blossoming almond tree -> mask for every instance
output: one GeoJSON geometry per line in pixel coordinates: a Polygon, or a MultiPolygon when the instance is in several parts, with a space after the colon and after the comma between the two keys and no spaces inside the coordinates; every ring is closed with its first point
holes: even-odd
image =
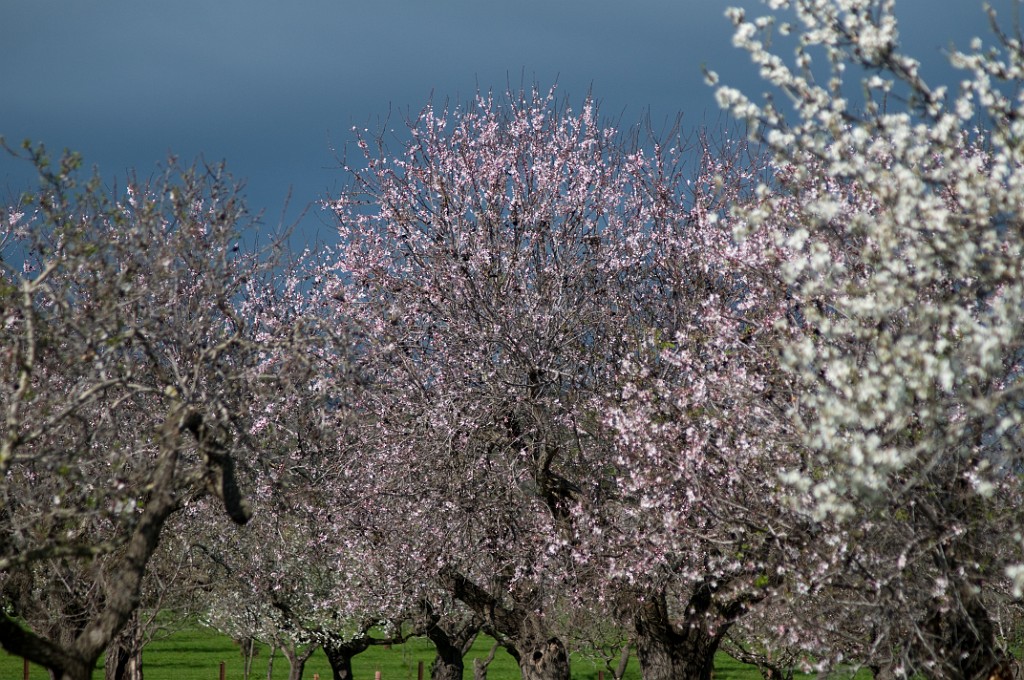
{"type": "Polygon", "coordinates": [[[316,606],[326,595],[333,578],[328,566],[302,549],[302,537],[296,535],[298,528],[291,520],[298,514],[291,511],[278,513],[262,504],[254,504],[254,518],[239,532],[221,522],[210,522],[206,515],[199,518],[204,523],[190,532],[209,571],[211,583],[203,616],[204,623],[236,640],[253,639],[283,653],[289,665],[289,680],[301,680],[306,662],[321,645],[316,631],[321,622],[316,606]]]}
{"type": "Polygon", "coordinates": [[[420,554],[432,578],[484,618],[484,629],[503,641],[528,678],[568,678],[568,656],[552,608],[571,579],[570,540],[573,509],[597,491],[604,470],[595,433],[600,415],[596,398],[602,393],[622,351],[621,324],[633,302],[625,293],[645,247],[649,207],[635,172],[643,157],[625,152],[614,131],[599,126],[591,103],[579,115],[558,108],[551,94],[510,95],[502,102],[482,95],[464,110],[438,112],[428,106],[410,126],[412,143],[398,156],[361,138],[366,168],[353,171],[353,188],[333,203],[341,235],[338,272],[330,290],[342,318],[350,319],[361,334],[367,448],[381,452],[379,468],[366,477],[384,513],[395,512],[392,549],[420,554]]]}
{"type": "Polygon", "coordinates": [[[277,392],[276,398],[252,404],[250,438],[259,445],[261,456],[242,471],[248,476],[254,518],[243,527],[232,528],[225,522],[211,523],[204,513],[188,512],[194,524],[189,535],[205,556],[215,575],[206,620],[217,629],[236,637],[255,638],[282,651],[290,663],[290,678],[299,679],[310,654],[320,648],[325,652],[336,680],[351,679],[351,658],[376,644],[397,643],[407,629],[401,623],[418,611],[416,595],[401,584],[408,572],[419,575],[421,568],[405,569],[394,559],[383,565],[375,551],[377,523],[369,521],[375,501],[362,486],[360,473],[378,462],[374,448],[351,434],[363,415],[354,406],[358,376],[353,376],[348,362],[352,344],[344,323],[318,287],[328,273],[324,268],[330,249],[305,252],[290,275],[281,299],[254,299],[242,310],[261,321],[258,331],[270,338],[291,338],[296,348],[271,349],[261,354],[261,371],[278,374],[288,387],[277,392]]]}
{"type": "MultiPolygon", "coordinates": [[[[1019,96],[1024,63],[1021,36],[1003,32],[993,14],[996,47],[985,50],[980,39],[949,57],[965,76],[954,92],[925,82],[918,61],[900,52],[893,0],[771,0],[768,6],[782,14],[751,18],[739,9],[730,10],[737,45],[749,52],[764,78],[793,108],[784,112],[769,98],[759,105],[732,87],[719,87],[717,97],[775,152],[779,192],[747,216],[751,224],[780,221],[778,243],[790,253],[784,271],[795,306],[789,322],[802,335],[782,356],[782,363],[801,387],[790,416],[807,450],[806,459],[785,478],[807,512],[829,529],[834,557],[813,561],[842,579],[860,580],[861,616],[870,615],[874,647],[890,654],[894,671],[946,678],[986,677],[1004,662],[992,623],[993,599],[1013,582],[1019,594],[1024,570],[1020,568],[1021,365],[1024,318],[1024,232],[1021,228],[1024,114],[1019,96]],[[772,50],[771,35],[795,36],[795,56],[791,63],[772,50]],[[881,560],[871,546],[894,551],[881,560]]],[[[803,588],[816,588],[830,580],[823,572],[806,579],[803,588]]]]}
{"type": "Polygon", "coordinates": [[[778,371],[773,355],[788,336],[774,325],[786,312],[785,290],[775,270],[775,249],[768,230],[760,229],[743,243],[736,243],[731,232],[738,208],[757,200],[753,191],[764,171],[763,158],[742,141],[725,139],[715,144],[702,135],[693,149],[653,147],[649,164],[649,181],[656,195],[673,196],[651,228],[641,284],[634,291],[635,304],[623,332],[632,336],[630,353],[621,356],[617,374],[608,378],[602,422],[611,451],[606,463],[615,470],[604,503],[589,506],[578,538],[587,550],[576,550],[577,559],[598,575],[597,599],[606,602],[605,615],[618,616],[635,642],[644,678],[707,678],[712,674],[715,653],[725,634],[756,603],[766,597],[784,564],[778,559],[783,547],[795,544],[802,526],[779,501],[777,470],[791,461],[788,435],[776,414],[790,397],[790,381],[778,371]]]}
{"type": "Polygon", "coordinates": [[[773,503],[778,461],[756,436],[768,440],[772,399],[765,376],[772,372],[773,320],[784,311],[784,288],[766,268],[762,242],[734,243],[729,226],[729,204],[746,199],[761,168],[740,144],[731,154],[700,144],[692,177],[686,174],[687,149],[656,143],[647,151],[626,143],[617,131],[600,125],[589,102],[579,114],[557,107],[552,96],[535,93],[479,98],[463,111],[437,113],[429,106],[410,126],[412,141],[400,155],[360,138],[366,168],[353,171],[353,189],[332,204],[340,220],[341,244],[334,280],[326,278],[322,294],[357,330],[364,448],[381,453],[366,460],[360,473],[379,504],[372,516],[395,555],[419,555],[425,574],[482,616],[485,630],[507,646],[527,678],[564,678],[568,672],[565,641],[572,633],[564,608],[593,607],[593,616],[607,616],[613,608],[594,601],[629,602],[617,611],[626,624],[625,637],[639,636],[646,677],[708,677],[719,639],[750,601],[764,596],[772,537],[766,528],[781,509],[773,503]]]}
{"type": "Polygon", "coordinates": [[[88,679],[98,658],[138,608],[142,580],[168,518],[190,498],[210,493],[237,523],[248,521],[249,511],[235,477],[235,455],[250,455],[248,412],[277,382],[259,370],[259,355],[270,346],[252,333],[256,322],[239,313],[239,303],[248,296],[274,297],[270,284],[277,262],[246,251],[240,240],[248,218],[238,193],[220,168],[200,166],[183,171],[173,164],[147,183],[131,182],[124,195],[110,196],[97,179],[78,184],[76,156],[67,155],[52,167],[41,150],[27,147],[41,174],[41,189],[4,213],[0,275],[2,430],[0,434],[0,471],[3,499],[0,540],[0,573],[7,582],[38,571],[46,562],[85,565],[92,574],[93,607],[68,636],[51,638],[21,625],[36,602],[7,598],[0,619],[0,642],[8,650],[46,667],[59,679],[88,679]]]}
{"type": "MultiPolygon", "coordinates": [[[[318,649],[324,649],[336,680],[351,680],[351,658],[375,644],[401,643],[402,621],[415,609],[415,602],[406,602],[407,590],[394,585],[400,576],[388,572],[396,565],[382,565],[369,544],[363,540],[362,527],[353,527],[348,516],[359,516],[337,500],[345,495],[326,475],[306,476],[312,468],[309,453],[291,460],[292,472],[281,467],[273,474],[275,488],[267,488],[269,479],[258,480],[253,489],[254,518],[244,527],[234,529],[224,522],[210,523],[207,519],[190,534],[205,555],[214,580],[204,621],[236,639],[253,638],[282,651],[289,663],[291,680],[301,680],[306,660],[318,649]],[[382,639],[380,630],[390,636],[382,639]],[[376,638],[370,631],[378,628],[376,638]]],[[[340,454],[337,463],[344,464],[340,454]]]]}

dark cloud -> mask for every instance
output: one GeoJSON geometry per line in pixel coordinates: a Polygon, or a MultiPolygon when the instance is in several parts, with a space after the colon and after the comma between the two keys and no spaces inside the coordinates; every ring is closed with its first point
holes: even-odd
{"type": "MultiPolygon", "coordinates": [[[[290,4],[260,0],[181,0],[171,3],[141,3],[119,0],[96,3],[38,0],[0,5],[0,26],[6,27],[0,45],[0,131],[10,142],[28,138],[80,151],[107,175],[121,177],[130,166],[146,173],[171,150],[185,159],[203,153],[208,160],[226,159],[235,174],[248,179],[250,201],[276,217],[290,187],[297,207],[315,199],[340,181],[330,147],[343,147],[352,125],[374,126],[390,112],[395,125],[433,96],[435,103],[470,99],[477,88],[499,90],[536,80],[543,88],[558,80],[560,91],[578,103],[589,89],[601,101],[604,114],[632,125],[648,110],[656,127],[682,111],[689,125],[719,119],[711,90],[702,82],[701,65],[707,63],[731,83],[757,93],[764,89],[745,55],[730,46],[730,26],[722,15],[727,3],[712,0],[521,0],[512,3],[489,0],[298,0],[290,4]]],[[[904,0],[898,3],[905,45],[937,63],[935,72],[942,74],[941,48],[987,32],[979,1],[904,0]]],[[[0,158],[0,197],[19,192],[32,181],[26,167],[0,158]]]]}

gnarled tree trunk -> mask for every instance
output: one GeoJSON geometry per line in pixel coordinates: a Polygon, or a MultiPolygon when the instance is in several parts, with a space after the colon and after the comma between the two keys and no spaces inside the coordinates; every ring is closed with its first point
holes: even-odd
{"type": "Polygon", "coordinates": [[[515,644],[522,680],[570,680],[570,669],[567,651],[563,643],[556,637],[545,638],[531,633],[527,633],[511,641],[515,644]]]}
{"type": "Polygon", "coordinates": [[[353,680],[352,669],[352,658],[367,649],[373,641],[367,636],[363,635],[351,640],[332,639],[322,645],[324,651],[332,670],[333,680],[353,680]]]}
{"type": "Polygon", "coordinates": [[[473,680],[487,680],[487,671],[490,664],[494,659],[499,643],[495,642],[492,646],[487,657],[482,660],[478,658],[474,659],[473,670],[473,680]]]}
{"type": "Polygon", "coordinates": [[[680,627],[673,626],[669,616],[664,593],[660,593],[644,602],[634,620],[638,658],[643,680],[711,680],[714,666],[714,657],[724,636],[731,624],[727,621],[720,621],[713,631],[709,627],[706,616],[711,606],[711,593],[706,585],[698,586],[687,607],[690,614],[680,627]]]}
{"type": "Polygon", "coordinates": [[[105,659],[104,672],[104,680],[143,680],[143,674],[142,655],[144,643],[141,634],[137,612],[107,650],[105,659]]]}
{"type": "Polygon", "coordinates": [[[464,659],[481,630],[482,622],[476,615],[464,621],[443,624],[440,616],[436,614],[429,602],[424,602],[422,607],[426,622],[422,633],[435,645],[436,654],[430,668],[431,680],[463,680],[464,659]]]}
{"type": "Polygon", "coordinates": [[[316,644],[307,645],[304,649],[299,645],[284,643],[279,645],[289,664],[289,671],[288,680],[302,680],[305,666],[308,660],[320,646],[316,644]]]}
{"type": "Polygon", "coordinates": [[[484,629],[494,635],[519,664],[522,680],[570,680],[570,668],[567,650],[560,639],[547,633],[546,626],[541,616],[531,610],[521,607],[505,607],[484,589],[461,574],[449,571],[445,576],[448,585],[455,597],[464,603],[484,620],[484,629]]]}
{"type": "Polygon", "coordinates": [[[119,644],[114,644],[107,650],[104,671],[104,680],[143,680],[142,649],[135,649],[119,644]]]}

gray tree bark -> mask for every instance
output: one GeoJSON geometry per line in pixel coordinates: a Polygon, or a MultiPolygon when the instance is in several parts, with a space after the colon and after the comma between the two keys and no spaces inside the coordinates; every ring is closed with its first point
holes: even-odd
{"type": "Polygon", "coordinates": [[[479,615],[484,622],[484,629],[493,635],[518,663],[523,680],[570,680],[570,667],[568,654],[564,645],[558,637],[547,634],[544,622],[534,611],[519,607],[505,607],[484,589],[459,573],[449,572],[443,577],[454,596],[479,615]]]}
{"type": "Polygon", "coordinates": [[[137,615],[133,615],[129,622],[107,650],[104,667],[104,680],[143,680],[143,665],[142,661],[143,641],[137,615]]]}
{"type": "Polygon", "coordinates": [[[370,647],[371,641],[368,636],[363,635],[350,640],[333,639],[323,644],[323,649],[331,667],[333,680],[353,680],[352,669],[352,658],[370,647]]]}
{"type": "Polygon", "coordinates": [[[288,680],[302,680],[306,663],[313,654],[320,646],[313,643],[302,649],[300,645],[284,644],[280,644],[281,650],[289,663],[289,671],[288,680]]]}
{"type": "Polygon", "coordinates": [[[709,631],[705,616],[711,607],[711,593],[702,584],[696,590],[687,607],[691,613],[681,627],[674,626],[669,616],[664,593],[651,597],[642,606],[635,617],[634,624],[638,657],[643,680],[711,680],[714,667],[714,657],[729,626],[729,622],[720,622],[713,633],[709,631]]]}
{"type": "Polygon", "coordinates": [[[466,621],[443,624],[441,617],[436,614],[429,602],[424,602],[422,608],[426,620],[423,633],[435,646],[436,654],[430,668],[431,680],[462,680],[464,671],[464,659],[479,634],[482,623],[476,616],[466,621]]]}

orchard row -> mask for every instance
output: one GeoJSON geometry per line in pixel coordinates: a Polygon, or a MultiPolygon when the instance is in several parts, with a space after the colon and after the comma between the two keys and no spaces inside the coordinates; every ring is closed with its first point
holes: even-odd
{"type": "Polygon", "coordinates": [[[737,46],[747,50],[781,103],[720,86],[717,97],[742,128],[658,135],[609,127],[589,100],[577,111],[543,90],[481,95],[458,109],[424,108],[398,145],[359,130],[345,190],[322,204],[337,225],[338,242],[293,254],[286,235],[262,235],[222,167],[169,165],[164,173],[114,191],[81,176],[74,154],[52,161],[30,144],[21,151],[40,171],[40,189],[2,212],[0,239],[1,643],[64,680],[85,680],[105,652],[108,678],[137,678],[140,651],[162,611],[197,616],[238,639],[259,639],[285,651],[297,680],[312,649],[323,648],[339,680],[351,678],[351,658],[373,644],[425,635],[437,646],[434,680],[462,678],[464,654],[480,631],[493,636],[519,663],[524,680],[569,680],[571,650],[602,656],[611,672],[634,649],[645,680],[708,679],[718,650],[759,666],[766,677],[786,677],[796,669],[866,668],[879,677],[1010,678],[1021,630],[1024,345],[1024,46],[993,17],[994,45],[951,54],[964,79],[954,93],[923,81],[916,61],[900,52],[891,0],[771,1],[780,18],[730,11],[737,46]],[[771,35],[794,36],[791,60],[770,51],[771,35]]]}

